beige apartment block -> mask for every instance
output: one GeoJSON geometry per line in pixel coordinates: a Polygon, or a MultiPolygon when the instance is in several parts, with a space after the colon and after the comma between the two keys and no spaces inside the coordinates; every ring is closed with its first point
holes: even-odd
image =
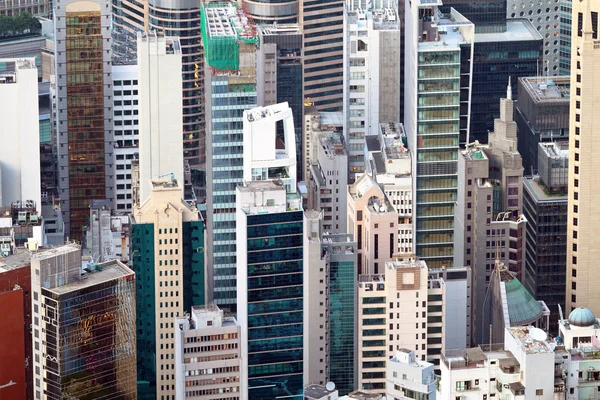
{"type": "Polygon", "coordinates": [[[156,372],[157,398],[175,398],[175,355],[173,333],[175,317],[184,315],[183,272],[183,222],[198,221],[199,215],[197,209],[192,207],[182,200],[183,190],[174,179],[152,181],[153,189],[148,199],[141,205],[135,205],[132,217],[133,223],[140,224],[153,224],[154,234],[154,260],[156,312],[155,318],[156,328],[156,372]]]}
{"type": "Polygon", "coordinates": [[[593,26],[592,14],[600,12],[600,0],[587,0],[572,2],[573,19],[571,62],[571,83],[569,145],[570,150],[569,163],[567,249],[567,266],[566,309],[567,313],[578,307],[587,307],[596,315],[600,314],[600,292],[598,288],[600,281],[600,271],[597,266],[600,259],[600,160],[598,153],[600,142],[600,72],[600,40],[598,40],[598,26],[593,26]]]}
{"type": "Polygon", "coordinates": [[[364,174],[353,184],[348,187],[348,233],[353,234],[358,246],[357,266],[359,274],[379,274],[383,273],[385,263],[394,259],[397,251],[398,215],[383,190],[371,176],[364,174]]]}

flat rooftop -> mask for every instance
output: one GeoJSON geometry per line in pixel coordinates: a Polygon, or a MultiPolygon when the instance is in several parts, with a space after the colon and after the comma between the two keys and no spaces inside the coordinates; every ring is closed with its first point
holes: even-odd
{"type": "Polygon", "coordinates": [[[373,30],[398,30],[400,27],[400,23],[397,12],[394,8],[381,8],[377,9],[366,10],[362,9],[352,9],[348,10],[348,23],[357,25],[358,30],[366,30],[368,27],[368,20],[372,23],[373,30]]]}
{"type": "Polygon", "coordinates": [[[221,315],[221,322],[223,327],[230,327],[238,325],[234,317],[230,316],[225,316],[222,310],[218,306],[214,305],[200,306],[193,306],[191,311],[198,320],[205,319],[212,319],[216,315],[221,315]]]}
{"type": "Polygon", "coordinates": [[[531,337],[530,332],[530,327],[511,327],[507,329],[507,333],[511,335],[525,352],[528,354],[553,353],[553,349],[551,348],[546,340],[543,341],[535,340],[531,337]]]}
{"type": "Polygon", "coordinates": [[[0,273],[25,267],[30,266],[32,253],[27,250],[18,248],[16,251],[16,253],[7,257],[0,257],[0,273]]]}
{"type": "Polygon", "coordinates": [[[559,194],[555,195],[549,194],[545,191],[543,186],[541,185],[539,181],[530,176],[531,177],[524,177],[523,182],[525,189],[534,196],[535,200],[542,202],[542,201],[546,202],[550,201],[555,202],[559,202],[564,203],[568,201],[568,194],[559,194]]]}
{"type": "Polygon", "coordinates": [[[344,117],[343,112],[319,112],[320,117],[321,121],[320,121],[322,128],[325,129],[324,126],[329,126],[342,127],[344,123],[344,117]]]}
{"type": "Polygon", "coordinates": [[[323,398],[335,392],[335,387],[333,390],[329,390],[324,386],[314,384],[306,387],[304,391],[304,399],[314,400],[323,398]]]}
{"type": "Polygon", "coordinates": [[[424,260],[416,259],[413,259],[405,261],[391,261],[385,263],[386,269],[395,269],[412,268],[427,269],[427,265],[424,260]]]}
{"type": "Polygon", "coordinates": [[[42,260],[69,253],[75,251],[81,251],[81,246],[75,243],[70,243],[59,247],[44,250],[36,253],[32,255],[32,259],[42,260]]]}
{"type": "Polygon", "coordinates": [[[543,39],[540,33],[534,27],[529,20],[522,18],[515,19],[507,19],[507,27],[506,31],[502,32],[478,33],[475,34],[475,43],[506,42],[531,41],[543,39]]]}
{"type": "Polygon", "coordinates": [[[331,133],[323,133],[319,135],[319,140],[322,147],[325,153],[328,157],[332,158],[336,156],[341,156],[346,155],[346,150],[342,139],[341,134],[333,132],[331,133]]]}
{"type": "Polygon", "coordinates": [[[47,290],[57,294],[65,294],[74,291],[93,286],[120,278],[132,275],[135,273],[124,264],[117,260],[113,260],[104,263],[98,264],[95,270],[81,275],[81,280],[73,282],[47,290]]]}
{"type": "Polygon", "coordinates": [[[259,192],[270,191],[285,190],[282,180],[259,180],[257,181],[248,182],[245,184],[238,184],[237,188],[241,192],[259,192]]]}
{"type": "Polygon", "coordinates": [[[567,104],[570,102],[570,77],[568,76],[564,77],[557,76],[553,77],[523,77],[519,78],[519,81],[531,98],[536,102],[563,102],[567,104]]]}
{"type": "Polygon", "coordinates": [[[479,147],[475,146],[477,147],[470,147],[466,150],[462,150],[462,153],[467,160],[484,160],[488,159],[487,155],[486,154],[483,150],[483,148],[479,147]]]}

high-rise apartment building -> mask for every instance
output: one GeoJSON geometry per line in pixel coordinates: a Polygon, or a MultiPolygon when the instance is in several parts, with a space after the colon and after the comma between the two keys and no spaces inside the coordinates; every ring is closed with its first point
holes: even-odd
{"type": "Polygon", "coordinates": [[[600,163],[594,151],[598,138],[596,126],[599,120],[597,112],[600,89],[600,77],[594,63],[600,62],[600,49],[598,45],[598,12],[600,12],[600,2],[587,0],[583,2],[573,2],[572,54],[571,59],[571,86],[569,154],[569,163],[567,251],[567,268],[566,309],[569,313],[574,307],[587,307],[596,314],[600,314],[600,293],[596,288],[598,277],[594,262],[600,258],[599,232],[600,218],[596,205],[600,198],[600,194],[594,182],[600,163]]]}
{"type": "Polygon", "coordinates": [[[380,185],[369,175],[364,174],[353,184],[348,186],[347,225],[348,233],[353,234],[357,243],[357,274],[383,274],[385,263],[393,260],[397,252],[398,215],[380,185]]]}
{"type": "Polygon", "coordinates": [[[183,190],[176,180],[168,179],[157,179],[152,181],[153,191],[144,203],[135,205],[131,223],[131,253],[130,264],[136,273],[137,291],[137,339],[139,351],[137,355],[139,398],[148,399],[164,398],[175,399],[176,393],[173,327],[174,316],[183,316],[184,310],[196,305],[205,305],[204,234],[204,224],[200,217],[197,209],[183,200],[183,190]]]}
{"type": "MultiPolygon", "coordinates": [[[[304,109],[302,132],[303,147],[302,162],[302,167],[304,179],[308,182],[311,172],[311,165],[315,162],[317,153],[315,138],[322,134],[328,135],[331,134],[339,136],[343,135],[343,127],[344,125],[343,112],[328,112],[318,111],[316,107],[307,105],[304,109]]],[[[342,184],[347,186],[347,182],[342,184]]]]}
{"type": "Polygon", "coordinates": [[[357,325],[356,301],[357,297],[356,278],[356,243],[350,234],[330,234],[324,231],[323,214],[316,211],[306,211],[304,219],[304,321],[312,321],[308,324],[304,324],[304,377],[306,382],[315,382],[323,385],[327,382],[335,382],[337,389],[342,396],[354,391],[356,385],[356,375],[358,370],[356,332],[357,325]]]}
{"type": "MultiPolygon", "coordinates": [[[[265,106],[287,102],[292,110],[296,137],[296,161],[298,182],[309,178],[303,174],[302,159],[304,142],[302,136],[303,128],[302,124],[303,118],[304,102],[303,98],[302,59],[303,36],[299,24],[275,24],[258,26],[260,38],[260,45],[258,57],[258,64],[264,68],[264,72],[258,76],[258,84],[257,93],[259,97],[258,104],[265,106]]],[[[278,136],[282,136],[283,132],[278,128],[278,136]]]]}
{"type": "Polygon", "coordinates": [[[312,138],[314,142],[312,147],[310,173],[308,179],[308,209],[323,212],[323,230],[330,233],[347,233],[347,163],[348,159],[343,137],[340,133],[333,132],[331,133],[318,133],[312,138]]]}
{"type": "MultiPolygon", "coordinates": [[[[205,56],[205,83],[206,91],[207,129],[208,135],[206,139],[207,151],[207,210],[213,210],[207,213],[207,259],[211,267],[207,269],[209,287],[208,294],[214,293],[214,302],[222,308],[234,309],[236,302],[236,273],[235,222],[236,186],[243,181],[244,155],[244,128],[249,122],[243,115],[244,111],[257,106],[257,49],[259,42],[256,26],[249,20],[241,7],[235,3],[209,3],[202,7],[202,31],[205,56]]],[[[275,137],[272,142],[274,147],[275,137]]]]}
{"type": "Polygon", "coordinates": [[[174,330],[175,341],[176,399],[183,399],[211,400],[217,398],[226,398],[230,400],[237,400],[241,398],[244,391],[240,386],[241,359],[240,354],[240,327],[234,317],[224,315],[223,311],[214,305],[206,307],[193,306],[190,314],[176,317],[174,330]]]}
{"type": "Polygon", "coordinates": [[[114,198],[113,151],[113,124],[112,117],[113,97],[111,70],[111,8],[108,0],[98,0],[87,2],[71,0],[56,0],[55,5],[55,34],[57,105],[58,169],[59,193],[67,237],[81,241],[83,227],[86,223],[89,213],[89,204],[92,199],[110,199],[114,198]]]}
{"type": "Polygon", "coordinates": [[[377,136],[371,135],[366,138],[366,147],[367,157],[366,170],[368,174],[372,175],[377,182],[382,188],[398,215],[398,237],[397,250],[399,257],[414,255],[413,238],[412,203],[413,199],[412,186],[412,162],[410,153],[406,147],[407,138],[402,124],[390,122],[379,125],[379,131],[377,136]]]}
{"type": "Polygon", "coordinates": [[[431,268],[452,266],[454,238],[454,211],[458,186],[457,165],[460,136],[468,137],[470,112],[471,73],[473,66],[474,25],[454,10],[449,17],[439,16],[437,3],[406,2],[406,38],[405,101],[404,125],[408,138],[408,147],[413,153],[413,186],[416,196],[413,202],[415,247],[417,255],[426,261],[431,268]]]}
{"type": "Polygon", "coordinates": [[[172,174],[173,178],[183,186],[184,180],[183,142],[179,134],[182,129],[182,116],[181,77],[178,73],[181,69],[181,47],[178,39],[164,36],[153,32],[143,34],[138,32],[138,60],[140,128],[139,158],[140,162],[140,205],[152,194],[152,180],[172,174]]]}
{"type": "Polygon", "coordinates": [[[303,311],[304,303],[303,214],[300,197],[295,192],[288,192],[282,180],[257,180],[250,182],[245,182],[237,187],[236,243],[237,247],[237,316],[241,328],[242,358],[242,387],[247,387],[247,399],[271,399],[281,397],[300,400],[303,392],[304,348],[303,328],[305,323],[303,311]]]}
{"type": "Polygon", "coordinates": [[[41,213],[40,141],[39,126],[38,89],[38,72],[33,58],[21,59],[0,59],[0,63],[12,64],[14,72],[2,73],[0,77],[0,118],[3,126],[0,136],[3,144],[0,148],[0,206],[9,206],[16,201],[31,201],[37,212],[41,213]]]}
{"type": "Polygon", "coordinates": [[[32,305],[33,337],[34,398],[52,399],[77,398],[100,398],[110,396],[126,399],[137,399],[136,380],[136,345],[135,274],[126,266],[117,260],[99,264],[89,263],[83,271],[80,245],[69,244],[64,246],[34,254],[31,259],[33,301],[32,305]]]}
{"type": "Polygon", "coordinates": [[[36,16],[51,17],[53,12],[52,5],[52,1],[48,0],[9,0],[0,5],[0,16],[11,16],[15,17],[22,13],[30,13],[36,16]]]}
{"type": "MultiPolygon", "coordinates": [[[[136,32],[156,31],[161,32],[166,36],[179,38],[181,61],[183,111],[183,154],[184,158],[195,172],[194,176],[200,179],[199,188],[203,190],[203,169],[206,161],[204,111],[204,58],[201,40],[201,26],[200,3],[192,0],[186,0],[175,2],[156,0],[143,0],[139,2],[132,0],[112,0],[112,19],[115,32],[116,49],[129,47],[128,41],[135,40],[136,32]]],[[[199,196],[204,197],[204,193],[200,192],[199,196]]]]}
{"type": "Polygon", "coordinates": [[[518,100],[515,104],[514,118],[517,123],[518,131],[518,150],[523,158],[524,175],[537,175],[539,144],[568,139],[569,129],[570,77],[556,77],[550,78],[542,76],[540,77],[525,77],[519,78],[518,100]]]}
{"type": "Polygon", "coordinates": [[[344,0],[327,0],[311,1],[301,0],[299,4],[298,22],[304,35],[303,50],[303,87],[305,103],[313,105],[320,111],[343,111],[343,91],[344,35],[344,0]]]}
{"type": "Polygon", "coordinates": [[[400,71],[401,67],[400,24],[396,3],[373,3],[361,0],[348,2],[345,9],[344,28],[344,44],[346,48],[344,64],[344,109],[345,127],[344,134],[349,152],[349,165],[352,181],[365,171],[365,136],[378,134],[379,124],[398,120],[400,113],[400,71]]]}

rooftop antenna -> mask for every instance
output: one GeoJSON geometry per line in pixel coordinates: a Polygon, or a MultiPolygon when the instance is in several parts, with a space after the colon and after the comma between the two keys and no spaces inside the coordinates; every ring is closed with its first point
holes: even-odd
{"type": "Polygon", "coordinates": [[[512,92],[511,81],[511,77],[509,76],[507,91],[507,99],[512,100],[512,92]]]}

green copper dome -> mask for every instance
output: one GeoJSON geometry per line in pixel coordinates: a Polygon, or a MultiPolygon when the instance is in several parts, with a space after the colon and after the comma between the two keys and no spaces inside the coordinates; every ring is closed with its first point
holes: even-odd
{"type": "Polygon", "coordinates": [[[509,315],[511,326],[522,325],[534,321],[539,318],[542,312],[542,307],[522,284],[518,279],[515,278],[505,282],[505,286],[509,315]]]}

